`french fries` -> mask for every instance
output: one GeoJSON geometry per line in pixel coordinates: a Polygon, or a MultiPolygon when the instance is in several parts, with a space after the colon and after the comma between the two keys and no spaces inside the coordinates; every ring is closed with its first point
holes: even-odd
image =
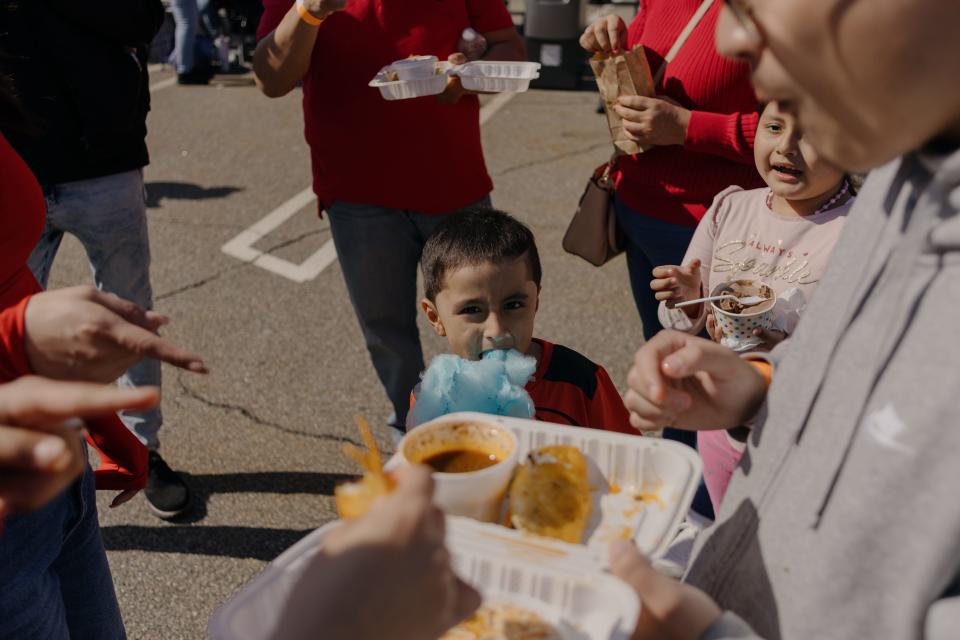
{"type": "Polygon", "coordinates": [[[344,444],[344,453],[357,462],[364,472],[362,477],[359,481],[340,484],[335,489],[334,495],[336,507],[341,518],[348,519],[359,517],[366,513],[377,498],[389,494],[393,489],[396,483],[384,472],[381,454],[368,423],[362,416],[357,416],[356,420],[366,451],[362,451],[350,443],[344,444]]]}

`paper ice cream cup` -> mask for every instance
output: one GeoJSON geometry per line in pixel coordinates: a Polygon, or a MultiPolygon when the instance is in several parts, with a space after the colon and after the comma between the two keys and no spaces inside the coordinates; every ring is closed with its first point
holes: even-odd
{"type": "Polygon", "coordinates": [[[495,457],[497,462],[477,470],[454,472],[433,471],[435,486],[434,503],[447,514],[469,517],[481,521],[494,522],[499,519],[504,496],[517,464],[519,445],[516,435],[507,427],[491,422],[455,420],[439,418],[417,427],[406,434],[399,444],[398,451],[401,460],[407,464],[424,464],[429,466],[443,456],[466,450],[495,457]]]}
{"type": "Polygon", "coordinates": [[[412,57],[396,61],[390,65],[399,80],[406,81],[422,79],[434,77],[437,73],[438,58],[435,56],[412,56],[412,57]]]}
{"type": "Polygon", "coordinates": [[[722,283],[712,290],[711,297],[725,293],[733,293],[740,296],[755,295],[761,295],[768,298],[767,301],[738,313],[724,310],[720,305],[721,301],[714,301],[710,303],[717,323],[724,337],[729,340],[739,342],[752,338],[754,329],[770,329],[774,320],[773,311],[777,297],[772,288],[762,282],[754,280],[743,279],[734,281],[722,283]]]}

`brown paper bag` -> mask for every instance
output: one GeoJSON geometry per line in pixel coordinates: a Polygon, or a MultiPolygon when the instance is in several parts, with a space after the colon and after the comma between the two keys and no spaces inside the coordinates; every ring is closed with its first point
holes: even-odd
{"type": "Polygon", "coordinates": [[[612,141],[615,146],[625,153],[632,154],[644,151],[647,147],[643,147],[627,136],[622,127],[622,120],[612,108],[620,96],[644,96],[651,97],[655,95],[654,85],[648,62],[642,46],[638,46],[631,51],[611,57],[594,57],[590,63],[596,77],[599,90],[604,102],[612,141]]]}

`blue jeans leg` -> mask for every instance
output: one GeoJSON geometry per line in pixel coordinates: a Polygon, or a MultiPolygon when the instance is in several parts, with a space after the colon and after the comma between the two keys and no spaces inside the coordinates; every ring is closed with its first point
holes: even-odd
{"type": "Polygon", "coordinates": [[[199,14],[197,0],[171,0],[170,7],[175,23],[175,46],[171,58],[178,74],[188,73],[195,67],[195,45],[198,26],[199,14]]]}
{"type": "MultiPolygon", "coordinates": [[[[375,369],[393,407],[397,427],[403,428],[409,408],[410,393],[419,380],[424,364],[417,322],[417,268],[424,245],[430,234],[443,217],[361,204],[336,202],[327,209],[332,235],[347,288],[375,369]]],[[[477,205],[489,205],[489,199],[485,199],[477,205]]]]}
{"type": "Polygon", "coordinates": [[[625,234],[627,241],[626,251],[630,281],[636,307],[640,316],[645,339],[648,340],[662,329],[658,317],[659,304],[649,286],[652,279],[652,271],[654,267],[666,264],[680,264],[686,252],[695,229],[690,227],[663,222],[649,217],[630,208],[621,199],[615,198],[615,208],[618,222],[625,234]]]}
{"type": "Polygon", "coordinates": [[[98,523],[92,470],[88,467],[83,477],[40,510],[6,519],[0,543],[0,640],[20,640],[26,638],[41,638],[53,640],[123,640],[126,636],[98,523]]]}
{"type": "MultiPolygon", "coordinates": [[[[153,307],[149,270],[151,261],[142,171],[135,170],[99,178],[62,184],[46,188],[47,220],[42,238],[29,259],[29,266],[45,288],[62,233],[70,233],[77,237],[85,248],[96,287],[149,309],[153,307]]],[[[162,414],[158,408],[145,411],[124,412],[120,415],[127,427],[150,449],[159,447],[158,432],[162,423],[162,414]]],[[[126,386],[161,385],[161,363],[152,359],[146,359],[132,366],[118,382],[126,386]]]]}

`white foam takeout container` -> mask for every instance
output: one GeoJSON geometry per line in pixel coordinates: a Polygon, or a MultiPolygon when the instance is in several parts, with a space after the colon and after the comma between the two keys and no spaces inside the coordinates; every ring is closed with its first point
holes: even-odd
{"type": "MultiPolygon", "coordinates": [[[[639,550],[652,557],[663,555],[691,504],[702,469],[698,455],[687,446],[666,440],[475,413],[455,413],[433,421],[479,421],[500,423],[517,434],[520,460],[537,448],[559,444],[576,446],[588,456],[589,478],[594,501],[593,517],[587,528],[587,544],[577,545],[527,534],[498,525],[452,516],[447,519],[447,542],[457,574],[480,590],[486,600],[536,604],[535,611],[558,626],[562,640],[627,640],[633,632],[640,606],[633,590],[606,572],[608,545],[628,525],[639,550]],[[632,502],[630,518],[624,518],[619,497],[632,498],[632,488],[656,499],[632,502]],[[621,488],[618,493],[611,493],[611,483],[621,488]]],[[[214,613],[208,628],[212,640],[266,640],[277,624],[285,599],[294,588],[304,566],[322,547],[325,536],[340,523],[335,522],[318,529],[283,553],[214,613]]],[[[396,455],[387,466],[401,464],[396,455]]]]}
{"type": "Polygon", "coordinates": [[[438,74],[428,78],[409,80],[392,80],[393,68],[389,65],[382,68],[370,82],[369,86],[379,89],[383,98],[387,100],[401,100],[441,94],[446,89],[448,76],[457,75],[466,90],[491,93],[510,92],[522,92],[528,90],[531,81],[539,77],[540,63],[526,62],[497,62],[477,61],[455,66],[447,62],[439,62],[437,66],[438,74]]]}
{"type": "MultiPolygon", "coordinates": [[[[597,571],[585,574],[575,565],[568,567],[561,563],[528,562],[511,557],[502,557],[488,549],[483,533],[471,526],[473,521],[452,517],[448,519],[447,543],[455,572],[482,592],[485,602],[509,603],[528,608],[556,627],[562,640],[629,640],[639,615],[639,603],[635,593],[624,583],[610,575],[597,571]]],[[[280,620],[286,600],[297,586],[299,578],[307,564],[322,548],[326,536],[339,525],[339,520],[316,530],[287,550],[215,612],[208,626],[209,637],[213,640],[265,640],[272,637],[280,620]]],[[[384,629],[384,638],[390,638],[390,629],[384,629]]]]}

